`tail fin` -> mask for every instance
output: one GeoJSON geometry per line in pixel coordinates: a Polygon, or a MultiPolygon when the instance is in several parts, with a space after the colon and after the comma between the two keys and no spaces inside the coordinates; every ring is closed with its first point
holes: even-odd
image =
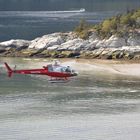
{"type": "Polygon", "coordinates": [[[8,77],[11,77],[13,72],[13,71],[7,63],[6,62],[4,63],[8,73],[8,77]]]}

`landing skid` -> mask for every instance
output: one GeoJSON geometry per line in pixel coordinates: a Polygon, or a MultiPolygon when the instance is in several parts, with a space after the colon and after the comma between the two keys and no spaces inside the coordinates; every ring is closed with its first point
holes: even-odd
{"type": "Polygon", "coordinates": [[[70,81],[66,78],[52,78],[48,80],[48,82],[53,83],[65,83],[70,81]]]}

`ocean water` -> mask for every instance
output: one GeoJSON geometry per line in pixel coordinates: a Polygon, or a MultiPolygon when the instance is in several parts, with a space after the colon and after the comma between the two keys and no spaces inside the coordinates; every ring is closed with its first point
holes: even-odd
{"type": "Polygon", "coordinates": [[[64,32],[74,30],[74,28],[78,25],[80,20],[84,19],[89,23],[95,24],[100,22],[104,19],[120,13],[126,12],[128,10],[134,9],[140,7],[140,1],[138,0],[105,0],[107,1],[99,0],[73,0],[69,1],[65,0],[22,0],[0,0],[0,41],[3,41],[13,39],[26,39],[30,40],[42,35],[55,32],[64,32]],[[79,10],[84,7],[85,11],[86,12],[75,12],[75,10],[79,10]]]}
{"type": "Polygon", "coordinates": [[[140,76],[135,76],[121,75],[101,65],[80,63],[76,60],[66,59],[68,60],[61,60],[63,65],[69,65],[76,69],[79,73],[78,77],[73,78],[69,83],[55,83],[53,84],[48,82],[47,76],[21,75],[15,75],[11,78],[8,78],[3,62],[8,62],[12,68],[17,64],[17,69],[28,68],[37,68],[47,64],[51,60],[43,59],[28,59],[20,58],[22,59],[10,58],[1,58],[0,61],[0,139],[9,140],[17,140],[21,139],[24,140],[28,139],[33,140],[83,140],[97,139],[104,140],[140,140],[139,130],[140,132],[140,76]]]}

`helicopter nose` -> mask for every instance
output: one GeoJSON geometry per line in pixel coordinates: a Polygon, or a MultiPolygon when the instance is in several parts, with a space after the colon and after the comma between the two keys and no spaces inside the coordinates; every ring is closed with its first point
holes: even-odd
{"type": "Polygon", "coordinates": [[[78,72],[75,72],[70,75],[74,76],[77,76],[78,74],[78,72]]]}

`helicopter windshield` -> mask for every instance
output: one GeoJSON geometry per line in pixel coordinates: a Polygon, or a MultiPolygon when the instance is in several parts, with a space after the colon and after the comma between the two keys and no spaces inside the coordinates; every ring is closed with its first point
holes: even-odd
{"type": "Polygon", "coordinates": [[[71,71],[70,67],[64,67],[60,66],[58,67],[53,67],[53,71],[56,72],[67,72],[71,73],[71,71]]]}

